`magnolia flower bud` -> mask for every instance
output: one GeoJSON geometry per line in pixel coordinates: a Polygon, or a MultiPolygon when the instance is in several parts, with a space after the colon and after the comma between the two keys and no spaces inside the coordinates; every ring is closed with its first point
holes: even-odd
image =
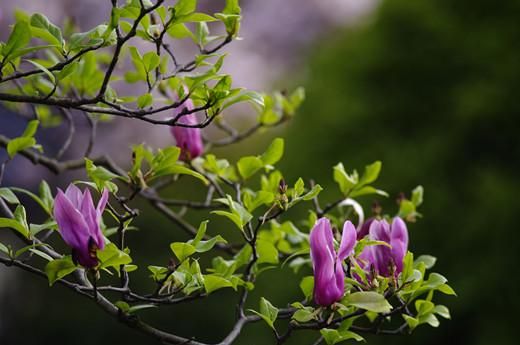
{"type": "MultiPolygon", "coordinates": [[[[181,154],[180,158],[185,161],[189,161],[201,155],[204,150],[200,128],[175,126],[171,128],[171,133],[175,138],[176,144],[181,150],[181,154]]],[[[195,125],[198,123],[195,114],[187,114],[180,117],[178,121],[179,124],[190,125],[195,125]]],[[[175,109],[174,116],[175,118],[184,109],[190,111],[194,109],[194,105],[190,98],[184,102],[184,108],[180,108],[175,109]]]]}

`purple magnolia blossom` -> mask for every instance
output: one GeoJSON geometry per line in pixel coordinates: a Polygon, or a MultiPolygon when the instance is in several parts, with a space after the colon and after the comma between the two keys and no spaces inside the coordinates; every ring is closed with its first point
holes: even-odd
{"type": "Polygon", "coordinates": [[[106,205],[108,198],[108,189],[104,190],[96,208],[95,207],[88,187],[83,193],[75,184],[70,184],[64,193],[61,189],[58,189],[58,193],[55,199],[54,212],[54,217],[58,225],[60,233],[63,239],[72,249],[73,261],[83,266],[89,268],[94,267],[99,263],[96,254],[96,249],[104,249],[104,238],[100,228],[101,215],[106,205]]]}
{"type": "Polygon", "coordinates": [[[361,226],[358,230],[357,235],[357,239],[360,240],[362,239],[369,234],[369,230],[372,223],[376,218],[372,217],[370,218],[368,218],[361,226]]]}
{"type": "MultiPolygon", "coordinates": [[[[175,138],[176,144],[181,150],[181,154],[180,158],[185,161],[188,161],[199,156],[203,153],[203,143],[200,128],[193,128],[187,127],[175,126],[171,128],[171,132],[175,138]]],[[[178,121],[179,124],[190,125],[195,125],[198,123],[195,114],[188,114],[180,117],[178,121]]],[[[194,105],[192,99],[187,99],[184,103],[184,107],[175,108],[174,117],[176,117],[181,112],[183,108],[187,109],[189,111],[194,109],[194,105]]]]}
{"type": "Polygon", "coordinates": [[[402,272],[403,266],[403,260],[408,248],[408,233],[406,225],[400,217],[395,217],[391,225],[384,220],[379,221],[374,219],[369,226],[368,237],[372,240],[382,241],[388,243],[392,248],[382,245],[367,246],[359,256],[367,271],[373,267],[376,273],[386,277],[390,276],[393,272],[395,276],[402,272]]]}
{"type": "Polygon", "coordinates": [[[320,218],[314,226],[310,234],[310,254],[313,265],[314,277],[314,299],[317,304],[323,306],[328,306],[340,300],[344,294],[344,282],[345,274],[343,269],[342,262],[349,256],[353,249],[356,242],[356,229],[350,221],[344,222],[342,237],[338,252],[334,249],[333,236],[331,225],[329,219],[325,218],[320,218]]]}

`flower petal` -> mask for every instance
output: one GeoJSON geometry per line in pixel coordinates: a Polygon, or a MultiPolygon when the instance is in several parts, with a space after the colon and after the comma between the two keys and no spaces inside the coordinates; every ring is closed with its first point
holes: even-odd
{"type": "Polygon", "coordinates": [[[357,234],[356,230],[354,226],[351,222],[347,220],[344,224],[343,229],[342,237],[340,245],[338,252],[338,260],[342,261],[351,254],[356,242],[357,234]]]}
{"type": "Polygon", "coordinates": [[[406,225],[404,221],[399,217],[395,217],[392,223],[391,228],[391,239],[390,243],[392,247],[391,251],[392,253],[393,260],[396,266],[396,273],[401,273],[403,266],[403,259],[406,254],[408,246],[408,233],[406,225]]]}
{"type": "MultiPolygon", "coordinates": [[[[203,152],[204,147],[200,128],[173,126],[171,131],[176,140],[176,144],[181,150],[181,160],[187,161],[200,156],[203,152]]],[[[186,125],[196,125],[198,122],[195,114],[186,114],[179,118],[178,123],[186,125]]],[[[187,99],[184,103],[185,109],[190,110],[194,110],[194,105],[192,99],[187,99]]],[[[180,107],[175,110],[174,117],[175,117],[184,109],[180,107]]]]}
{"type": "Polygon", "coordinates": [[[89,231],[87,224],[81,213],[77,210],[73,204],[60,189],[55,199],[54,212],[54,217],[58,225],[61,236],[68,245],[73,248],[77,248],[88,247],[89,231]]]}
{"type": "MultiPolygon", "coordinates": [[[[392,254],[391,249],[386,246],[380,245],[373,246],[369,246],[372,253],[372,263],[378,273],[384,276],[388,276],[390,271],[389,272],[389,268],[392,263],[392,254]]],[[[389,225],[385,220],[379,221],[375,220],[370,226],[369,235],[370,239],[390,243],[390,229],[389,225]]]]}
{"type": "Polygon", "coordinates": [[[80,209],[82,202],[83,198],[83,194],[79,188],[74,184],[70,183],[65,192],[66,197],[67,197],[74,206],[76,209],[80,209]]]}
{"type": "Polygon", "coordinates": [[[333,242],[333,236],[330,221],[326,218],[322,218],[317,221],[310,234],[310,250],[314,273],[315,280],[314,285],[314,298],[316,303],[323,306],[327,306],[340,299],[343,294],[343,286],[339,292],[337,283],[339,275],[343,274],[341,264],[337,268],[336,257],[333,242]]]}
{"type": "Polygon", "coordinates": [[[359,227],[357,235],[357,239],[360,240],[369,234],[369,230],[371,225],[376,218],[372,217],[370,218],[369,218],[359,227]]]}

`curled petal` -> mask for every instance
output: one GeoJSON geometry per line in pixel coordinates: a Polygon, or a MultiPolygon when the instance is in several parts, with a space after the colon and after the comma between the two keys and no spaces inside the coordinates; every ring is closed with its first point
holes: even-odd
{"type": "MultiPolygon", "coordinates": [[[[391,249],[386,246],[381,245],[369,246],[372,253],[372,263],[378,273],[384,276],[388,276],[390,273],[390,268],[393,263],[393,259],[391,249]]],[[[377,220],[372,223],[370,227],[369,234],[370,239],[385,242],[390,244],[390,227],[386,221],[377,221],[377,220]]]]}
{"type": "Polygon", "coordinates": [[[95,210],[91,194],[89,190],[85,188],[83,199],[80,207],[79,210],[83,216],[86,222],[89,229],[91,229],[95,226],[96,222],[96,210],[95,210]]]}
{"type": "Polygon", "coordinates": [[[99,201],[96,209],[98,217],[100,217],[104,210],[108,201],[109,193],[108,189],[106,188],[104,188],[99,201]]]}
{"type": "Polygon", "coordinates": [[[360,240],[362,239],[369,234],[369,231],[370,227],[374,220],[377,220],[373,217],[372,217],[370,218],[369,218],[359,227],[357,235],[357,239],[360,240]]]}
{"type": "Polygon", "coordinates": [[[60,189],[55,199],[54,212],[54,217],[58,225],[62,237],[69,246],[73,248],[80,248],[88,245],[89,231],[87,224],[81,213],[76,209],[74,205],[60,189]]]}
{"type": "Polygon", "coordinates": [[[391,228],[391,241],[390,241],[393,260],[396,266],[396,272],[397,274],[401,272],[403,267],[403,259],[406,254],[408,246],[408,233],[406,225],[402,219],[398,217],[395,217],[392,223],[391,228]]]}
{"type": "Polygon", "coordinates": [[[83,194],[79,188],[75,185],[74,184],[70,184],[67,188],[65,192],[66,197],[67,197],[74,206],[75,208],[79,209],[81,206],[83,198],[83,194]]]}
{"type": "Polygon", "coordinates": [[[341,261],[345,260],[351,253],[354,248],[356,241],[357,235],[356,230],[354,226],[350,221],[345,221],[343,228],[342,237],[340,245],[338,252],[338,260],[341,261]]]}

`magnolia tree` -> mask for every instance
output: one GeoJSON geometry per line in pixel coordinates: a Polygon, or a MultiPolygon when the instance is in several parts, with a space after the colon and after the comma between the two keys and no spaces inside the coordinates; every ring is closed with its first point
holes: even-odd
{"type": "Polygon", "coordinates": [[[311,343],[334,344],[349,340],[362,340],[362,334],[406,334],[422,324],[438,327],[439,317],[450,318],[447,307],[434,304],[435,293],[455,295],[443,275],[429,272],[436,260],[430,255],[414,256],[410,250],[407,223],[415,222],[424,192],[420,186],[399,198],[398,207],[385,213],[377,205],[366,213],[356,199],[368,195],[372,198],[387,197],[385,192],[373,186],[381,170],[380,161],[367,165],[362,173],[346,170],[341,162],[330,170],[337,187],[336,199],[325,202],[319,198],[322,187],[311,180],[286,181],[276,166],[284,152],[284,141],[278,137],[259,155],[245,155],[234,163],[210,153],[213,147],[228,145],[291,119],[305,96],[300,88],[291,93],[264,94],[233,87],[231,77],[220,71],[225,55],[218,53],[238,36],[241,14],[238,0],[227,0],[221,12],[212,14],[198,12],[196,0],[137,0],[113,1],[105,23],[85,32],[78,32],[70,22],[60,29],[43,15],[17,12],[8,39],[0,44],[0,100],[27,120],[26,130],[17,138],[0,134],[0,146],[6,150],[9,157],[0,164],[0,227],[18,236],[0,244],[0,263],[46,279],[52,289],[58,284],[97,304],[117,321],[166,344],[203,344],[196,333],[179,335],[154,327],[141,317],[142,308],[164,308],[208,297],[228,288],[236,291],[236,321],[224,338],[211,341],[223,345],[233,344],[247,324],[262,322],[271,329],[276,343],[283,343],[299,330],[314,330],[316,335],[311,343]],[[98,121],[118,117],[159,125],[174,136],[176,145],[155,150],[142,143],[117,156],[127,158],[127,163],[119,167],[108,155],[91,156],[98,121]],[[176,227],[191,236],[185,243],[172,234],[173,243],[158,243],[156,247],[172,256],[169,262],[133,262],[131,254],[141,251],[139,247],[128,248],[126,241],[135,219],[141,216],[135,206],[144,199],[176,227]],[[42,180],[38,193],[2,184],[2,175],[15,155],[22,157],[59,175],[70,170],[85,170],[86,181],[70,181],[65,191],[52,189],[42,180]],[[267,295],[254,302],[247,298],[266,269],[281,269],[283,265],[293,268],[302,293],[275,307],[267,295]],[[90,125],[90,141],[82,155],[70,160],[61,158],[74,140],[75,118],[84,116],[90,125]],[[226,120],[226,109],[238,103],[249,103],[257,114],[255,125],[241,131],[226,120]],[[58,126],[63,120],[63,147],[52,157],[34,138],[40,127],[58,126]],[[203,200],[165,198],[164,188],[184,183],[192,178],[205,193],[203,200]],[[207,219],[222,217],[240,240],[232,242],[207,220],[193,225],[185,216],[193,209],[203,210],[207,219]],[[47,221],[35,225],[18,196],[29,195],[47,215],[47,221]],[[179,61],[176,44],[180,40],[191,40],[199,52],[189,61],[179,61]],[[133,274],[137,270],[149,271],[149,280],[138,284],[149,288],[138,292],[133,274]],[[224,134],[217,140],[206,139],[201,129],[210,126],[224,134]],[[120,93],[125,83],[142,92],[138,96],[120,93]],[[209,265],[198,264],[201,253],[212,258],[209,265]],[[291,219],[289,215],[307,213],[304,219],[291,219]],[[301,212],[287,212],[296,207],[301,212]]]}

